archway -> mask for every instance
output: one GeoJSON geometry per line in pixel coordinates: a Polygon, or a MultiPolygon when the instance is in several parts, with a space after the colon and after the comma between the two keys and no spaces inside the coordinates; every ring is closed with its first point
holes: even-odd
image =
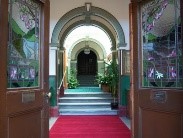
{"type": "Polygon", "coordinates": [[[69,33],[72,30],[76,27],[82,25],[92,25],[97,26],[104,30],[106,32],[107,32],[111,39],[113,47],[115,47],[112,49],[116,49],[116,46],[121,47],[126,47],[125,37],[124,34],[123,30],[121,26],[115,17],[111,14],[105,10],[91,5],[91,7],[90,11],[87,11],[85,6],[79,7],[74,9],[70,11],[60,18],[53,30],[51,40],[51,45],[55,45],[60,46],[58,47],[63,47],[64,40],[65,38],[69,33]],[[59,45],[58,45],[58,41],[61,44],[59,45]],[[116,39],[117,37],[117,42],[119,43],[116,43],[116,39]],[[75,21],[72,20],[75,19],[75,21]]]}
{"type": "MultiPolygon", "coordinates": [[[[117,53],[118,51],[121,53],[121,49],[125,49],[126,45],[123,29],[116,18],[111,14],[105,10],[98,7],[91,6],[89,10],[87,10],[86,5],[85,6],[79,7],[72,10],[62,16],[58,21],[52,32],[51,44],[49,45],[54,46],[55,46],[62,50],[62,49],[66,48],[65,44],[65,40],[72,30],[79,26],[85,26],[83,25],[90,26],[95,26],[100,28],[105,32],[106,32],[109,37],[111,41],[112,46],[111,48],[112,56],[114,60],[119,59],[121,59],[121,55],[117,53]]],[[[59,61],[64,61],[63,58],[63,51],[58,54],[59,61]]],[[[70,64],[75,65],[77,61],[72,59],[68,58],[72,63],[70,64]]],[[[62,79],[62,76],[64,76],[64,69],[59,76],[61,76],[58,80],[62,79]]],[[[119,102],[123,94],[119,94],[119,102]]],[[[104,62],[102,61],[98,61],[98,63],[104,62]]],[[[120,93],[120,85],[118,88],[120,93]]],[[[65,68],[61,66],[60,66],[59,68],[65,68]]]]}

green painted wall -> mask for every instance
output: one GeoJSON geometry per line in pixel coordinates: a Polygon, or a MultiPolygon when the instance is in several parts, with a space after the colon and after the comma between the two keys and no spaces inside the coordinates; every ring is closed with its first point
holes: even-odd
{"type": "Polygon", "coordinates": [[[127,93],[130,91],[128,91],[130,88],[130,76],[128,75],[122,75],[121,78],[120,84],[121,82],[120,86],[121,88],[120,93],[120,97],[121,101],[120,99],[120,105],[126,106],[127,104],[127,93]]]}
{"type": "Polygon", "coordinates": [[[56,106],[57,104],[57,93],[56,80],[56,76],[54,75],[50,76],[49,77],[49,92],[51,92],[50,105],[51,106],[56,106]]]}

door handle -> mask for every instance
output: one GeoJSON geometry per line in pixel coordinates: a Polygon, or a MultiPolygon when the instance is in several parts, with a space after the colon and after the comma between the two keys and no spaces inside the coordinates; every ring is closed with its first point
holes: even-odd
{"type": "Polygon", "coordinates": [[[45,97],[49,99],[50,97],[51,99],[51,92],[49,92],[45,94],[45,97]]]}

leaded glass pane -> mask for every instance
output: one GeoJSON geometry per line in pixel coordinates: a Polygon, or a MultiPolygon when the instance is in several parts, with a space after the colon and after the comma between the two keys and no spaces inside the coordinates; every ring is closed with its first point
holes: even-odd
{"type": "Polygon", "coordinates": [[[9,33],[8,54],[8,68],[7,72],[8,78],[8,88],[25,87],[35,87],[39,86],[39,76],[40,66],[39,62],[40,54],[40,40],[39,36],[40,12],[40,5],[32,0],[10,0],[9,3],[9,33]]]}
{"type": "Polygon", "coordinates": [[[183,79],[182,68],[182,44],[181,31],[180,8],[180,0],[153,0],[152,1],[143,5],[141,9],[142,31],[142,62],[143,60],[142,67],[142,87],[150,87],[167,88],[165,87],[174,88],[182,88],[183,86],[182,77],[183,79]]]}

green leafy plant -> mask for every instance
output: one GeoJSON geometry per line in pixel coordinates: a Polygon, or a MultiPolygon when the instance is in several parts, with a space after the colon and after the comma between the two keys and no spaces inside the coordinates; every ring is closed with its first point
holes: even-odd
{"type": "Polygon", "coordinates": [[[107,69],[107,73],[110,77],[111,79],[110,88],[112,93],[113,99],[113,101],[111,101],[111,109],[117,109],[118,107],[118,98],[117,100],[118,94],[118,90],[119,76],[119,72],[118,63],[117,65],[116,60],[113,60],[109,65],[108,63],[107,69]]]}
{"type": "Polygon", "coordinates": [[[100,73],[99,72],[96,76],[95,82],[98,84],[110,84],[111,83],[111,79],[110,76],[104,73],[105,74],[100,73]]]}
{"type": "Polygon", "coordinates": [[[76,74],[77,70],[72,68],[71,67],[69,76],[68,81],[68,88],[70,89],[74,89],[78,87],[79,85],[79,83],[77,79],[76,74]]]}
{"type": "Polygon", "coordinates": [[[115,60],[112,61],[112,62],[108,64],[106,71],[106,73],[109,77],[110,79],[110,81],[109,85],[110,85],[113,97],[117,97],[117,91],[119,79],[119,71],[118,66],[115,60]]]}
{"type": "Polygon", "coordinates": [[[106,63],[107,65],[107,66],[104,73],[103,74],[99,73],[96,76],[95,82],[98,84],[106,84],[110,86],[110,90],[112,93],[113,97],[117,97],[117,91],[119,79],[119,71],[118,66],[115,60],[111,61],[110,63],[106,63]]]}

